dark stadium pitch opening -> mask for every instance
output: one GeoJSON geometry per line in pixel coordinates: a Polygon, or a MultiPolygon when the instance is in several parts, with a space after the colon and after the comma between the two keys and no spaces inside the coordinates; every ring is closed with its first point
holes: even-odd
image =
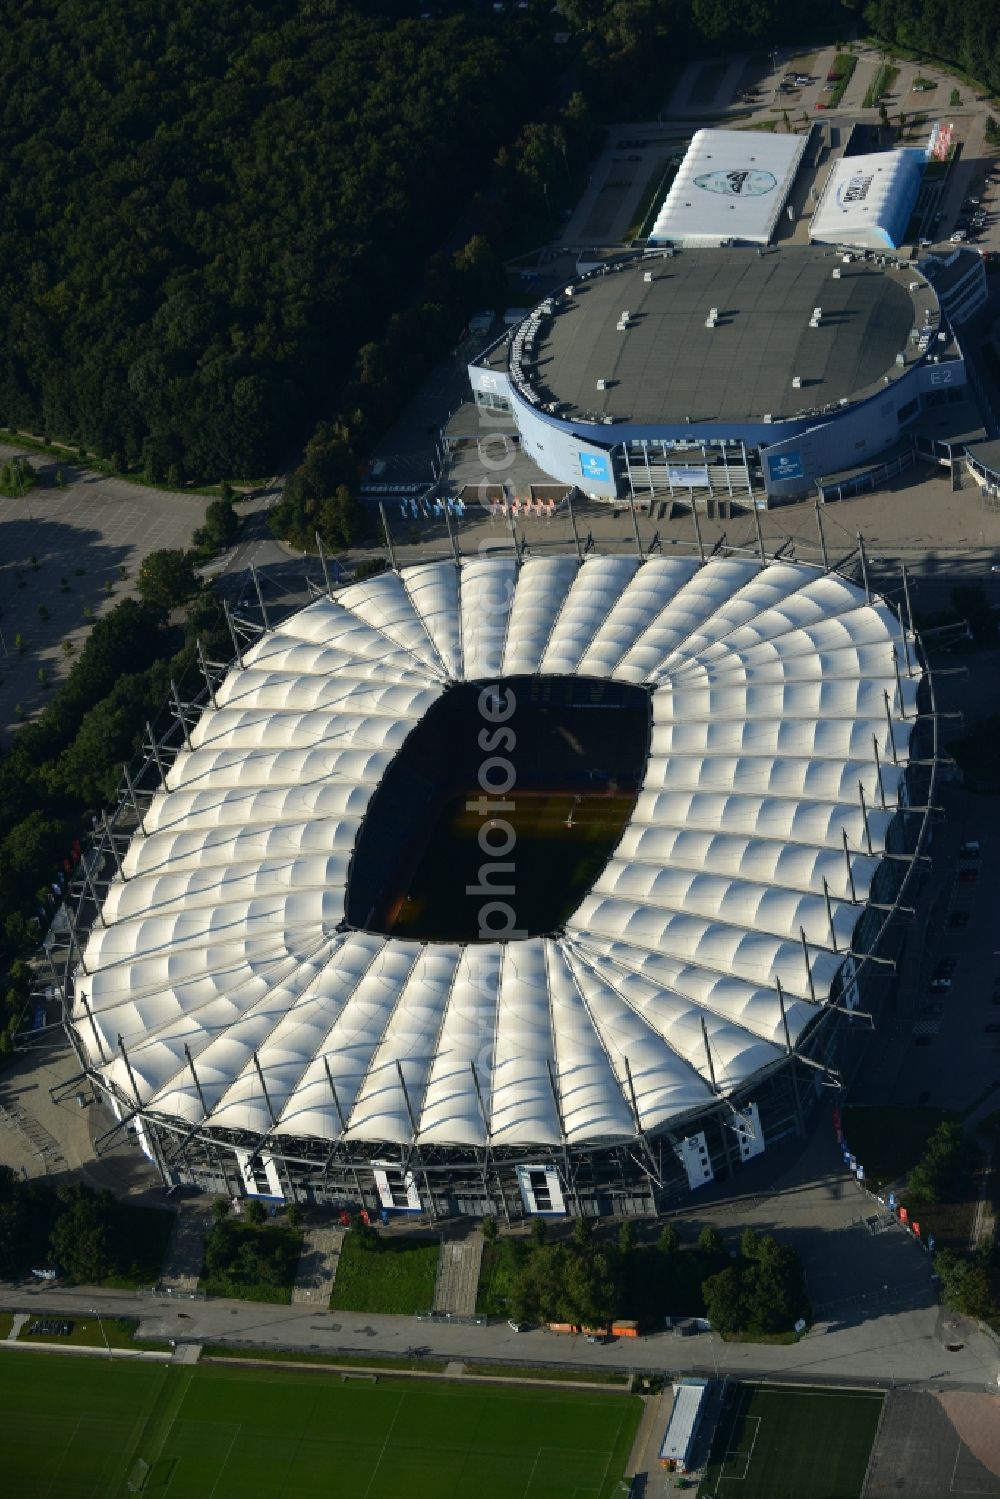
{"type": "Polygon", "coordinates": [[[389,767],[369,807],[351,861],[346,904],[347,926],[383,934],[429,941],[473,942],[537,936],[557,932],[597,879],[619,841],[635,806],[648,755],[651,727],[650,693],[646,688],[597,678],[535,675],[451,686],[416,726],[389,767]]]}

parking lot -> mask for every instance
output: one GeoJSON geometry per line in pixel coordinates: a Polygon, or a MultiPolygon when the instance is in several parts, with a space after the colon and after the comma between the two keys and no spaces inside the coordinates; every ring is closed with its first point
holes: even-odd
{"type": "MultiPolygon", "coordinates": [[[[136,573],[143,558],[154,549],[190,546],[193,532],[202,521],[207,501],[201,496],[162,492],[64,466],[65,488],[50,482],[56,465],[49,459],[28,455],[39,476],[39,485],[21,498],[0,500],[0,735],[47,702],[51,690],[65,674],[84,641],[89,623],[134,589],[136,573]]],[[[0,462],[22,450],[0,446],[0,462]]]]}

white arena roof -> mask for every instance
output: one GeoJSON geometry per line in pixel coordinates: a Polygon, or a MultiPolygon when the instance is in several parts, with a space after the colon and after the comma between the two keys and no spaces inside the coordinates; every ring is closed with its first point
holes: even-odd
{"type": "Polygon", "coordinates": [[[768,244],[791,189],[808,136],[737,130],[703,129],[696,132],[655,222],[648,244],[669,243],[697,248],[715,247],[730,242],[768,244]]]}
{"type": "Polygon", "coordinates": [[[831,169],[810,224],[810,238],[814,241],[881,250],[897,248],[904,240],[908,224],[921,187],[924,152],[916,147],[839,158],[831,169]]]}
{"type": "Polygon", "coordinates": [[[143,1105],[181,1123],[255,1132],[290,1137],[341,1138],[364,1142],[411,1142],[411,1107],[421,1145],[612,1144],[694,1112],[716,1098],[702,1028],[706,1028],[718,1090],[728,1095],[786,1054],[778,982],[793,1043],[827,1002],[879,864],[906,762],[919,682],[908,677],[899,620],[843,577],[791,562],[717,559],[552,556],[523,562],[493,557],[422,565],[353,585],[313,603],[263,636],[229,672],[172,765],[132,841],[77,971],[73,1018],[90,1062],[127,1102],[135,1085],[143,1105]],[[347,871],[367,804],[408,732],[451,683],[525,673],[569,674],[649,684],[653,735],[644,780],[628,827],[604,871],[557,937],[484,944],[427,943],[344,929],[347,871]],[[882,804],[872,740],[881,754],[882,804]],[[867,799],[867,835],[857,786],[867,799]]]}

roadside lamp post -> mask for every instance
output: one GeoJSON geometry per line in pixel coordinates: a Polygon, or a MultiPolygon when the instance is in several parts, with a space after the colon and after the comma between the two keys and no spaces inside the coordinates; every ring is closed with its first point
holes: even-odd
{"type": "Polygon", "coordinates": [[[96,1316],[105,1346],[108,1357],[112,1359],[112,1354],[106,1332],[104,1328],[103,1321],[100,1312],[96,1307],[91,1309],[92,1314],[96,1316]]]}

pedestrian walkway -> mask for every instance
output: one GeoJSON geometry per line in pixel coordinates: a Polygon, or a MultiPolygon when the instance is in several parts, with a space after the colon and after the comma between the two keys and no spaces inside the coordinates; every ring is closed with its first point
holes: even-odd
{"type": "Polygon", "coordinates": [[[8,1099],[0,1107],[0,1125],[16,1132],[24,1141],[31,1155],[37,1158],[46,1174],[64,1169],[66,1165],[65,1157],[57,1141],[38,1119],[26,1112],[19,1102],[8,1099]]]}
{"type": "Polygon", "coordinates": [[[202,1206],[188,1206],[178,1212],[165,1255],[160,1280],[160,1288],[173,1294],[190,1295],[197,1290],[203,1264],[204,1242],[210,1227],[210,1215],[202,1206]]]}
{"type": "Polygon", "coordinates": [[[472,1316],[475,1312],[483,1245],[482,1233],[475,1231],[462,1240],[443,1243],[438,1266],[433,1309],[435,1314],[449,1314],[455,1316],[472,1316]]]}
{"type": "Polygon", "coordinates": [[[304,1232],[303,1244],[295,1283],[291,1297],[292,1304],[328,1307],[335,1279],[345,1233],[343,1228],[307,1227],[304,1232]]]}

